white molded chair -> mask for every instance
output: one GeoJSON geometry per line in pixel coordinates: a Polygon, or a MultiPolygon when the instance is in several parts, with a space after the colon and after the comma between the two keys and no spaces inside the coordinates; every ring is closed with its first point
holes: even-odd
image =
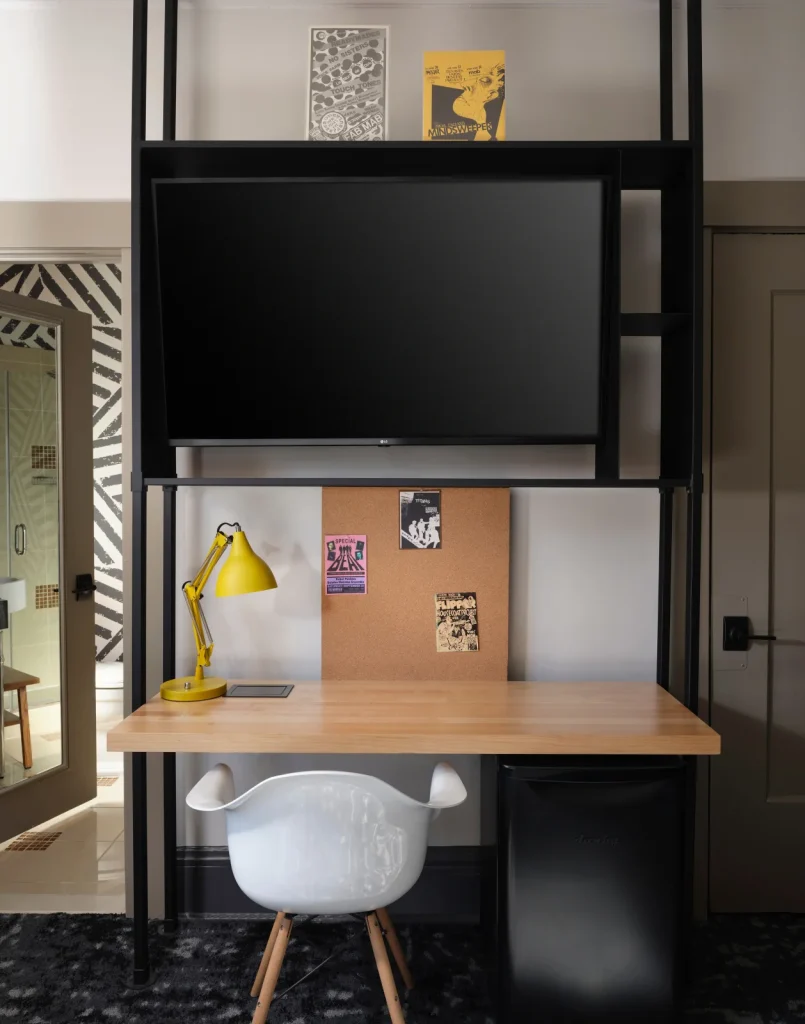
{"type": "Polygon", "coordinates": [[[278,913],[251,992],[259,997],[252,1024],[265,1023],[290,937],[294,914],[364,914],[392,1022],[405,1024],[383,938],[384,933],[408,989],[413,983],[397,936],[385,907],[408,892],[420,876],[426,855],[429,826],[440,811],[460,805],[466,798],[466,789],[452,766],[441,762],[433,771],[429,803],[422,804],[374,777],[348,772],[313,771],[271,777],[236,798],[231,769],[220,763],[210,770],[187,795],[187,805],[200,812],[226,811],[228,843],[233,874],[240,887],[256,903],[278,913]]]}

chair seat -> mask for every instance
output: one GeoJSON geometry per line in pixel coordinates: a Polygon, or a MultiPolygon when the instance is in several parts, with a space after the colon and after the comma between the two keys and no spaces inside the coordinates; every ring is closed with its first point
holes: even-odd
{"type": "Polygon", "coordinates": [[[388,942],[405,978],[411,978],[385,908],[409,891],[420,877],[426,854],[430,824],[441,811],[464,802],[467,793],[456,772],[446,763],[435,766],[428,803],[420,803],[374,777],[349,772],[304,772],[268,778],[237,798],[232,772],[221,763],[206,774],[186,796],[188,807],[205,812],[225,810],[231,869],[240,888],[257,904],[278,913],[252,992],[260,995],[252,1024],[265,1024],[296,914],[327,915],[364,914],[377,965],[393,1024],[405,1024],[383,938],[388,942]]]}

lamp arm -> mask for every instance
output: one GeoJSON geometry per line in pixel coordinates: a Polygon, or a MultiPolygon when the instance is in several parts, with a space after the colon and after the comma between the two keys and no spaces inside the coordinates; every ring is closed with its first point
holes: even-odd
{"type": "Polygon", "coordinates": [[[219,529],[216,533],[214,540],[198,572],[193,580],[184,586],[190,586],[197,592],[200,597],[208,581],[210,576],[232,538],[225,534],[219,529]]]}
{"type": "Polygon", "coordinates": [[[197,662],[195,676],[197,680],[204,679],[204,667],[209,666],[213,647],[212,638],[200,605],[203,591],[215,567],[222,556],[231,538],[219,530],[198,572],[193,580],[184,584],[182,588],[190,615],[197,651],[197,662]]]}

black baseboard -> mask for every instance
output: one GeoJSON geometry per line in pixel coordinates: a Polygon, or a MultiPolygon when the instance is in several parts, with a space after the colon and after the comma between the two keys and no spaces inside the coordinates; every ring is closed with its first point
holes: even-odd
{"type": "MultiPolygon", "coordinates": [[[[402,922],[476,923],[480,920],[482,847],[457,846],[453,847],[429,847],[422,875],[414,887],[392,907],[395,920],[402,922]]],[[[264,915],[268,912],[250,900],[239,888],[233,876],[226,847],[180,847],[177,851],[179,913],[191,916],[221,916],[264,915]]]]}

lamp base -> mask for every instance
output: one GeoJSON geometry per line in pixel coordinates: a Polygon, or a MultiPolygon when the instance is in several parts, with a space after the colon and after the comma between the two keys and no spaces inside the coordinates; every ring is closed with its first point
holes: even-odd
{"type": "Polygon", "coordinates": [[[174,701],[198,701],[211,699],[223,696],[226,692],[227,686],[227,681],[219,677],[210,677],[198,680],[193,676],[189,676],[166,681],[160,685],[160,695],[162,699],[174,701]]]}

